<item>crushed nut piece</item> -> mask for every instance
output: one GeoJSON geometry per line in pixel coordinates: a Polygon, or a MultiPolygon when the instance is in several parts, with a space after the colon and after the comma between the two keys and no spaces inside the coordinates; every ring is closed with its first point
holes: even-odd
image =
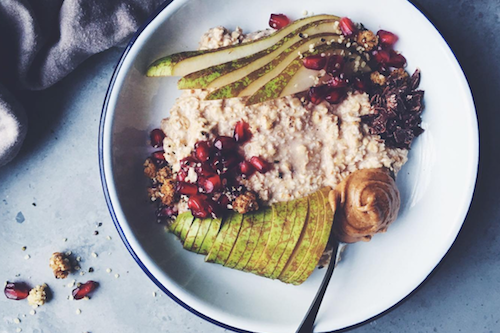
{"type": "Polygon", "coordinates": [[[27,300],[28,298],[28,303],[33,306],[40,306],[44,304],[45,304],[47,297],[46,290],[47,286],[48,285],[44,284],[42,286],[38,285],[32,289],[30,291],[27,300]]]}
{"type": "Polygon", "coordinates": [[[378,36],[371,31],[369,30],[359,31],[357,38],[357,43],[361,45],[365,48],[366,51],[371,51],[377,44],[378,46],[378,36]]]}
{"type": "Polygon", "coordinates": [[[375,71],[371,73],[370,78],[372,82],[381,86],[385,85],[386,81],[386,77],[378,72],[379,71],[375,71]]]}
{"type": "Polygon", "coordinates": [[[169,205],[173,203],[175,194],[175,183],[174,179],[169,179],[161,186],[160,191],[162,195],[161,200],[164,205],[169,205]]]}
{"type": "Polygon", "coordinates": [[[147,177],[152,179],[156,177],[156,173],[157,171],[156,166],[153,162],[151,158],[147,158],[145,162],[143,166],[144,166],[144,173],[147,177]]]}
{"type": "Polygon", "coordinates": [[[69,260],[66,256],[66,255],[60,252],[55,252],[51,257],[49,263],[50,266],[53,271],[54,274],[57,279],[63,279],[67,277],[68,276],[72,269],[71,264],[69,260]]]}
{"type": "Polygon", "coordinates": [[[234,210],[241,214],[244,214],[251,211],[258,210],[259,208],[257,201],[257,197],[256,194],[250,191],[246,191],[246,192],[240,195],[233,201],[232,205],[234,210]]]}

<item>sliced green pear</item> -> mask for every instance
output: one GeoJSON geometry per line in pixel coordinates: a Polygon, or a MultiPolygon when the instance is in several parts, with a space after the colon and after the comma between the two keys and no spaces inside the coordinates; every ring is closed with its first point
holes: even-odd
{"type": "Polygon", "coordinates": [[[260,210],[253,212],[245,214],[243,223],[247,220],[252,225],[246,246],[244,251],[237,264],[234,268],[239,270],[243,270],[243,269],[248,263],[254,251],[261,236],[262,231],[264,223],[265,213],[263,207],[260,210]]]}
{"type": "Polygon", "coordinates": [[[192,223],[186,235],[186,237],[183,244],[184,249],[191,251],[192,251],[192,247],[198,234],[201,225],[202,219],[198,218],[195,218],[192,223]]]}
{"type": "Polygon", "coordinates": [[[286,283],[290,283],[290,280],[301,266],[311,246],[313,246],[318,227],[318,217],[320,213],[320,206],[319,193],[316,192],[308,196],[309,208],[308,214],[304,228],[300,236],[296,246],[283,270],[279,276],[278,279],[286,283]]]}
{"type": "MultiPolygon", "coordinates": [[[[317,246],[317,244],[320,240],[323,233],[324,227],[325,221],[324,223],[325,210],[326,208],[330,209],[329,206],[325,206],[323,202],[323,198],[319,190],[316,192],[317,198],[317,207],[315,219],[311,219],[310,223],[316,223],[316,230],[313,237],[300,266],[296,269],[294,273],[289,279],[286,283],[291,283],[295,284],[295,282],[302,274],[310,262],[311,255],[313,251],[317,246]]],[[[317,264],[317,260],[316,262],[313,264],[317,264]]]]}
{"type": "MultiPolygon", "coordinates": [[[[273,209],[273,223],[276,218],[281,225],[281,229],[279,234],[279,238],[274,248],[269,248],[267,249],[273,252],[268,256],[263,258],[267,261],[265,265],[259,272],[260,275],[267,277],[271,277],[284,251],[292,237],[292,231],[294,226],[296,214],[296,201],[294,200],[283,203],[284,209],[281,210],[277,209],[273,209]]],[[[274,208],[277,205],[273,205],[274,208]]]]}
{"type": "Polygon", "coordinates": [[[220,247],[219,251],[214,261],[216,263],[223,265],[225,264],[233,249],[237,239],[238,239],[242,224],[243,214],[233,213],[228,217],[228,221],[229,227],[226,236],[220,247]]]}
{"type": "Polygon", "coordinates": [[[264,275],[265,268],[270,261],[272,260],[272,256],[280,240],[281,236],[283,232],[284,226],[288,222],[287,217],[287,212],[288,206],[286,202],[279,202],[271,205],[271,216],[265,218],[271,220],[271,230],[267,241],[261,255],[259,260],[256,265],[254,270],[250,272],[260,275],[264,275]]]}
{"type": "Polygon", "coordinates": [[[284,250],[283,253],[270,277],[270,278],[274,279],[278,278],[281,273],[285,267],[291,256],[298,242],[304,228],[308,213],[308,202],[307,198],[302,198],[295,201],[294,204],[294,215],[295,219],[293,228],[291,232],[291,237],[284,250]]]}
{"type": "Polygon", "coordinates": [[[220,48],[212,50],[207,50],[191,51],[178,53],[161,58],[153,62],[149,67],[147,71],[147,76],[182,76],[209,67],[254,54],[263,50],[275,44],[293,31],[303,26],[312,22],[328,19],[338,20],[341,18],[331,15],[318,15],[300,19],[277,31],[266,37],[249,42],[220,48]]]}
{"type": "Polygon", "coordinates": [[[178,237],[180,238],[180,233],[182,229],[183,225],[186,221],[186,220],[191,219],[191,223],[194,218],[194,216],[190,213],[192,212],[187,211],[177,216],[175,222],[174,220],[174,224],[171,225],[170,230],[173,233],[178,237]]]}
{"type": "Polygon", "coordinates": [[[333,19],[314,21],[293,31],[273,45],[257,53],[221,64],[209,67],[189,74],[181,78],[178,83],[178,89],[193,89],[218,88],[240,79],[270,62],[282,52],[297,42],[305,38],[321,33],[334,33],[336,30],[333,23],[338,20],[333,19]]]}
{"type": "Polygon", "coordinates": [[[242,216],[241,229],[231,252],[228,258],[224,264],[225,267],[233,268],[237,265],[246,249],[251,231],[253,226],[253,214],[247,213],[242,216]]]}
{"type": "Polygon", "coordinates": [[[270,62],[242,78],[224,86],[208,94],[206,100],[213,100],[237,97],[251,96],[264,85],[276,76],[280,74],[289,64],[297,58],[299,53],[307,52],[312,46],[316,47],[320,45],[326,44],[329,40],[339,35],[331,33],[322,33],[314,36],[302,39],[291,46],[282,52],[270,62]]]}
{"type": "Polygon", "coordinates": [[[197,253],[199,253],[199,251],[204,240],[207,235],[213,220],[215,220],[211,218],[201,219],[198,232],[190,250],[191,251],[197,253]]]}
{"type": "Polygon", "coordinates": [[[222,220],[220,219],[212,219],[207,233],[200,246],[200,248],[198,252],[200,254],[206,255],[208,254],[218,235],[222,224],[222,220]]]}
{"type": "Polygon", "coordinates": [[[242,269],[247,272],[252,272],[256,270],[256,267],[266,246],[268,242],[272,227],[272,210],[270,207],[262,208],[263,217],[261,231],[256,243],[255,248],[250,257],[246,265],[242,269]]]}
{"type": "MultiPolygon", "coordinates": [[[[327,74],[322,77],[318,77],[319,71],[304,68],[302,59],[296,58],[278,75],[269,81],[246,100],[245,105],[251,105],[282,97],[291,95],[306,91],[313,86],[320,85],[327,81],[332,77],[327,74]]],[[[369,65],[359,66],[362,62],[361,55],[348,50],[344,45],[333,44],[319,46],[313,51],[302,54],[305,57],[318,54],[325,54],[325,56],[330,56],[336,54],[340,54],[346,57],[344,70],[347,76],[353,73],[358,72],[364,73],[370,70],[369,65]]]]}
{"type": "Polygon", "coordinates": [[[222,244],[224,241],[230,227],[230,221],[233,215],[229,215],[222,220],[222,224],[220,228],[220,230],[217,234],[215,239],[205,259],[206,262],[215,262],[217,256],[222,244]]]}
{"type": "Polygon", "coordinates": [[[322,231],[319,236],[313,247],[310,249],[309,254],[304,263],[304,268],[302,272],[298,271],[299,275],[296,277],[292,277],[291,281],[293,285],[298,285],[304,282],[312,273],[316,267],[327,245],[330,235],[334,216],[334,212],[328,200],[328,194],[331,189],[329,188],[325,188],[318,192],[320,193],[323,210],[321,227],[322,225],[322,231]]]}

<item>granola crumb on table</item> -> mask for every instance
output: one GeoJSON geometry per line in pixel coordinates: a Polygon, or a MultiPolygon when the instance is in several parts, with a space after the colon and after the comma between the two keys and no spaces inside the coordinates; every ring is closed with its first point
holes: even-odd
{"type": "Polygon", "coordinates": [[[29,305],[34,306],[39,306],[44,305],[47,299],[47,293],[46,291],[47,285],[45,284],[41,285],[38,285],[29,291],[28,300],[29,305]]]}

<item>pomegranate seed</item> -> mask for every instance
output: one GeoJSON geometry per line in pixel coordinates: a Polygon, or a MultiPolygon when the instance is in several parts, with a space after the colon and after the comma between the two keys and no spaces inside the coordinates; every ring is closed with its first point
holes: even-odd
{"type": "Polygon", "coordinates": [[[390,53],[390,59],[387,63],[387,65],[398,68],[403,68],[406,64],[406,59],[403,55],[398,53],[393,50],[391,50],[390,53]]]}
{"type": "Polygon", "coordinates": [[[31,289],[26,283],[22,282],[17,282],[13,283],[9,283],[5,286],[4,291],[5,296],[9,299],[16,300],[21,300],[27,298],[29,294],[30,289],[31,289]]]}
{"type": "Polygon", "coordinates": [[[225,151],[234,150],[236,147],[236,142],[232,137],[224,136],[218,136],[214,141],[213,145],[219,150],[221,151],[225,151]]]}
{"type": "Polygon", "coordinates": [[[384,50],[376,50],[372,52],[373,57],[376,62],[380,64],[385,64],[389,62],[390,60],[390,55],[388,51],[384,50]]]}
{"type": "Polygon", "coordinates": [[[74,289],[72,292],[74,299],[78,300],[83,298],[96,289],[98,285],[98,283],[90,280],[85,283],[74,289]]]}
{"type": "Polygon", "coordinates": [[[155,129],[150,132],[150,142],[152,147],[157,148],[161,146],[164,138],[165,138],[165,136],[164,132],[160,129],[155,129]]]}
{"type": "Polygon", "coordinates": [[[355,77],[352,82],[355,89],[362,92],[368,92],[368,91],[370,87],[370,82],[371,82],[368,77],[364,76],[365,77],[355,77]]]}
{"type": "Polygon", "coordinates": [[[205,162],[206,161],[210,158],[210,146],[208,141],[198,141],[195,145],[195,155],[197,159],[201,162],[205,162]]]}
{"type": "Polygon", "coordinates": [[[327,84],[329,87],[336,88],[342,88],[347,86],[347,81],[346,79],[342,79],[339,77],[334,77],[328,81],[327,84]]]}
{"type": "Polygon", "coordinates": [[[239,163],[239,167],[240,173],[244,175],[249,176],[255,172],[255,169],[250,162],[246,161],[243,161],[239,163]]]}
{"type": "Polygon", "coordinates": [[[387,47],[392,47],[398,40],[398,36],[391,32],[383,30],[379,30],[377,33],[377,34],[379,38],[379,43],[384,46],[387,47]]]}
{"type": "Polygon", "coordinates": [[[165,160],[164,151],[162,150],[154,152],[153,152],[151,156],[156,160],[160,161],[164,161],[165,160]]]}
{"type": "Polygon", "coordinates": [[[239,143],[243,143],[247,141],[251,138],[252,135],[250,131],[248,123],[247,123],[243,121],[238,121],[235,126],[234,133],[233,137],[235,141],[239,143]]]}
{"type": "Polygon", "coordinates": [[[181,169],[177,174],[177,177],[176,177],[178,181],[184,181],[188,174],[188,171],[186,170],[181,169]]]}
{"type": "Polygon", "coordinates": [[[206,178],[201,178],[198,183],[205,193],[213,193],[214,191],[218,191],[221,187],[221,180],[219,175],[213,175],[213,176],[206,178]]]}
{"type": "Polygon", "coordinates": [[[176,185],[176,192],[180,193],[181,194],[187,195],[189,196],[197,194],[197,186],[194,184],[185,182],[181,181],[183,182],[178,182],[176,185]]]}
{"type": "Polygon", "coordinates": [[[269,26],[272,28],[276,29],[280,29],[286,26],[290,23],[290,20],[286,15],[282,14],[271,14],[269,22],[269,26]]]}
{"type": "Polygon", "coordinates": [[[319,86],[315,87],[311,87],[308,93],[309,100],[314,104],[316,105],[320,103],[324,99],[326,91],[326,86],[319,86]]]}
{"type": "Polygon", "coordinates": [[[222,207],[227,209],[227,205],[231,204],[230,203],[230,200],[227,195],[223,194],[217,200],[218,205],[222,207]]]}
{"type": "Polygon", "coordinates": [[[222,168],[221,173],[225,173],[230,170],[237,166],[240,160],[239,156],[231,155],[227,156],[223,156],[221,160],[221,164],[222,168]]]}
{"type": "Polygon", "coordinates": [[[327,58],[320,55],[312,55],[303,59],[303,63],[305,68],[315,70],[320,70],[324,68],[327,62],[327,58]]]}
{"type": "Polygon", "coordinates": [[[329,92],[325,97],[325,100],[329,102],[331,104],[337,104],[341,102],[344,98],[346,95],[346,91],[344,88],[340,88],[338,89],[334,89],[329,92]]]}
{"type": "Polygon", "coordinates": [[[188,207],[191,211],[193,215],[194,216],[200,218],[206,218],[208,215],[208,202],[205,196],[202,196],[198,194],[190,197],[188,201],[188,207]]]}
{"type": "Polygon", "coordinates": [[[207,177],[215,174],[215,171],[210,164],[211,163],[206,162],[205,163],[201,163],[201,165],[197,165],[195,168],[195,171],[198,176],[207,177]]]}
{"type": "Polygon", "coordinates": [[[344,36],[350,37],[351,36],[357,34],[358,30],[355,24],[347,17],[342,17],[339,22],[339,26],[344,36]]]}
{"type": "Polygon", "coordinates": [[[265,173],[270,170],[271,165],[260,157],[256,156],[252,156],[254,157],[251,157],[250,162],[255,169],[260,173],[265,173]]]}
{"type": "Polygon", "coordinates": [[[344,68],[344,57],[340,55],[333,55],[328,58],[328,60],[326,66],[326,72],[336,76],[341,74],[344,68]]]}
{"type": "Polygon", "coordinates": [[[208,206],[208,211],[212,216],[213,218],[217,218],[221,216],[224,209],[227,209],[227,204],[226,206],[222,206],[218,204],[219,203],[211,200],[209,200],[207,204],[208,206]]]}

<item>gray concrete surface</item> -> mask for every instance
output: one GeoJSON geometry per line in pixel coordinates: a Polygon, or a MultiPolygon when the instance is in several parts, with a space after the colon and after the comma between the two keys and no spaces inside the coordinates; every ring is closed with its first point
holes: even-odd
{"type": "MultiPolygon", "coordinates": [[[[29,112],[30,130],[20,155],[10,164],[0,170],[0,280],[26,280],[33,284],[47,282],[54,293],[52,301],[30,314],[31,308],[24,302],[13,302],[0,295],[0,332],[15,332],[19,328],[29,333],[110,332],[221,332],[225,330],[193,315],[160,292],[132,259],[119,238],[108,213],[101,188],[97,158],[97,132],[102,103],[113,68],[122,51],[115,49],[90,59],[66,79],[46,91],[18,93],[29,112]],[[84,276],[77,274],[67,280],[54,280],[47,266],[48,256],[55,250],[69,250],[82,258],[81,265],[84,276]],[[91,279],[101,281],[101,290],[89,301],[72,302],[66,298],[73,288],[67,285],[74,279],[84,281],[91,279]],[[91,266],[95,272],[87,272],[91,266]]],[[[456,54],[467,76],[474,95],[480,127],[481,152],[480,171],[472,206],[460,235],[446,257],[426,282],[408,298],[386,313],[349,331],[355,333],[416,333],[437,332],[500,333],[500,241],[498,237],[500,230],[500,177],[497,171],[500,157],[500,111],[497,105],[500,92],[500,63],[497,58],[500,53],[500,0],[449,0],[443,1],[419,0],[419,5],[438,27],[456,54]]],[[[433,52],[423,47],[422,52],[433,52]]]]}

